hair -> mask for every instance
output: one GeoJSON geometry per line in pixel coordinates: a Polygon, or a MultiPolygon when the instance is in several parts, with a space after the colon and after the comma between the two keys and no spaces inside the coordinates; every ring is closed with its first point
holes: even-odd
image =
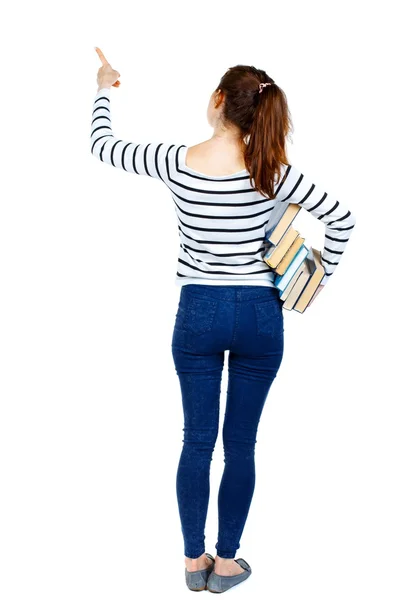
{"type": "Polygon", "coordinates": [[[293,131],[293,127],[285,93],[265,71],[246,65],[238,65],[228,69],[221,79],[216,91],[222,91],[225,97],[223,111],[221,118],[223,123],[231,123],[237,126],[242,134],[241,139],[244,149],[244,158],[246,168],[250,174],[250,181],[253,187],[263,195],[271,199],[275,197],[274,182],[277,174],[276,184],[280,181],[282,164],[289,165],[285,145],[288,134],[293,131]],[[259,83],[273,83],[263,88],[259,94],[259,83]]]}

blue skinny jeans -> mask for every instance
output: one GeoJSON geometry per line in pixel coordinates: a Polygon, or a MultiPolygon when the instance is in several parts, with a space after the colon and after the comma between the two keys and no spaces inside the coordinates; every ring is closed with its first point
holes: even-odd
{"type": "Polygon", "coordinates": [[[219,406],[225,350],[229,350],[227,399],[222,432],[224,455],[224,469],[218,493],[218,540],[215,546],[219,557],[234,558],[244,529],[255,487],[255,461],[254,457],[257,431],[265,400],[282,361],[284,342],[284,320],[281,300],[277,288],[263,286],[187,284],[181,287],[172,340],[172,354],[181,389],[184,423],[183,445],[176,476],[176,490],[185,557],[197,558],[205,552],[205,529],[210,493],[210,466],[219,428],[219,406]]]}

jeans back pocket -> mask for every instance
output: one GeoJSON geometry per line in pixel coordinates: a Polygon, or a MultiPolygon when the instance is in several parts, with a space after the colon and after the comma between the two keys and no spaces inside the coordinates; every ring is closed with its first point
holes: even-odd
{"type": "Polygon", "coordinates": [[[284,321],[282,304],[278,298],[266,301],[254,303],[256,319],[257,335],[260,336],[283,337],[284,329],[284,321]]]}
{"type": "Polygon", "coordinates": [[[199,335],[211,331],[213,327],[218,301],[210,298],[188,294],[180,304],[177,327],[195,335],[199,335]]]}

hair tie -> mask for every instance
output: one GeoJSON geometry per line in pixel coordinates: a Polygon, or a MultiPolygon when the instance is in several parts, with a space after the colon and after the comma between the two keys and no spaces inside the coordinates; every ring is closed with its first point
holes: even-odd
{"type": "Polygon", "coordinates": [[[264,87],[268,85],[271,85],[272,83],[273,82],[269,82],[265,83],[260,83],[259,86],[259,93],[262,93],[264,87]]]}

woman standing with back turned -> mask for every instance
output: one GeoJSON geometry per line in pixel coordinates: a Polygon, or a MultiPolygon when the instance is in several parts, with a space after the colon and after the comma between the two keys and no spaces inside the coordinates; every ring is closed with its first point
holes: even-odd
{"type": "Polygon", "coordinates": [[[323,287],[335,271],[355,224],[355,217],[340,201],[326,193],[287,161],[285,144],[291,123],[285,93],[266,72],[252,66],[238,65],[227,70],[210,98],[206,117],[215,131],[211,138],[192,147],[176,144],[128,142],[115,137],[111,128],[110,89],[121,75],[111,67],[100,50],[96,50],[103,64],[97,75],[98,90],[94,101],[90,151],[103,162],[131,173],[158,178],[169,188],[174,203],[180,240],[180,246],[175,283],[181,287],[172,341],[172,353],[181,388],[184,422],[184,439],[176,476],[176,489],[185,553],[185,579],[189,589],[223,592],[251,576],[251,568],[243,558],[235,559],[249,511],[255,484],[255,448],[257,431],[265,401],[282,361],[284,342],[282,302],[274,282],[274,273],[262,259],[270,244],[264,239],[266,224],[275,205],[280,202],[297,203],[325,225],[325,243],[322,253],[324,270],[323,287]],[[225,465],[218,495],[218,524],[217,557],[205,552],[205,527],[209,498],[210,466],[219,428],[219,403],[225,350],[229,350],[227,400],[222,432],[225,465]]]}

